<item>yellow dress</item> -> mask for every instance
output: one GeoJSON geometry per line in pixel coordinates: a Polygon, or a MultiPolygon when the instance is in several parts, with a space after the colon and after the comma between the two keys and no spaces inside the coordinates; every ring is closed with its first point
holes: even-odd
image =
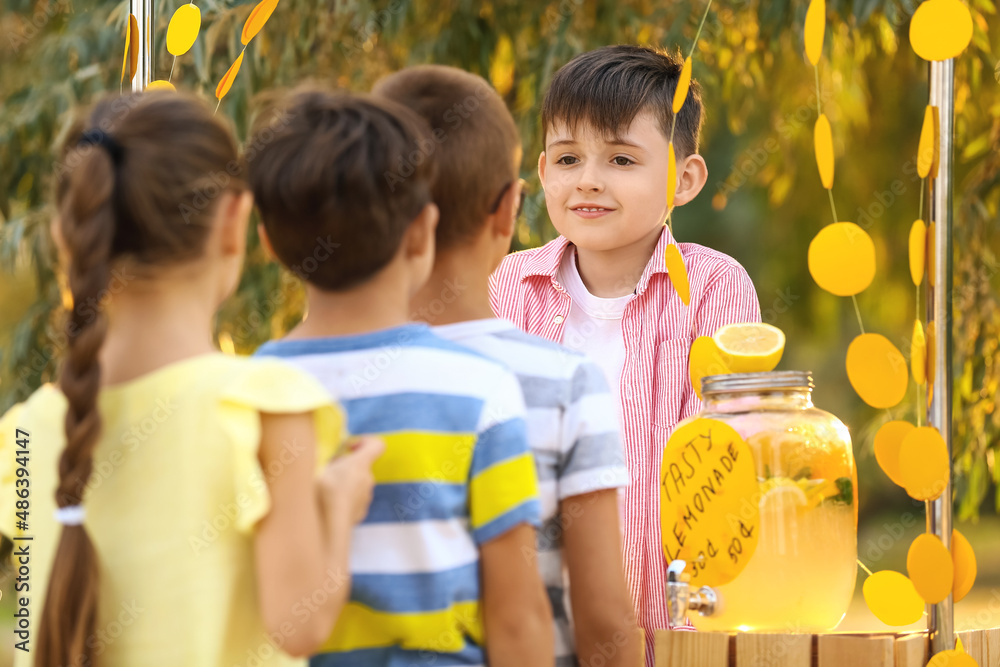
{"type": "MultiPolygon", "coordinates": [[[[270,509],[267,479],[282,472],[278,469],[263,471],[259,464],[260,412],[283,413],[313,412],[316,424],[318,463],[330,459],[341,441],[345,419],[324,388],[311,377],[276,360],[239,357],[210,353],[172,363],[138,378],[101,390],[98,404],[103,421],[102,434],[93,458],[93,472],[84,496],[85,526],[99,556],[101,581],[97,631],[91,640],[100,666],[207,667],[305,665],[277,649],[298,629],[298,621],[286,623],[275,637],[267,636],[258,608],[253,541],[254,526],[270,509]]],[[[15,667],[30,666],[37,643],[38,624],[61,526],[54,519],[58,459],[65,445],[64,418],[68,402],[56,386],[48,383],[0,418],[0,532],[16,539],[15,552],[28,548],[28,588],[14,594],[28,599],[31,653],[15,650],[15,667]],[[29,504],[26,529],[18,528],[17,478],[18,428],[28,432],[29,504]]],[[[301,455],[306,443],[286,443],[287,457],[301,455]]]]}

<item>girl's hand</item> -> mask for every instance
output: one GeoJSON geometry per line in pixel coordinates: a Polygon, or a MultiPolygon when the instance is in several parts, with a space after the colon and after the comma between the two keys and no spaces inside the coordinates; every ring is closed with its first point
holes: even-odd
{"type": "Polygon", "coordinates": [[[372,466],[385,450],[385,444],[380,438],[365,436],[352,443],[349,452],[332,460],[326,465],[319,479],[321,492],[327,512],[346,511],[352,523],[358,523],[366,516],[370,505],[375,481],[372,472],[372,466]]]}

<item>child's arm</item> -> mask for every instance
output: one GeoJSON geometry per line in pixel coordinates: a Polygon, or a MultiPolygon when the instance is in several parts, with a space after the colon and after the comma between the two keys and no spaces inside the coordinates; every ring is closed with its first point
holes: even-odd
{"type": "Polygon", "coordinates": [[[481,546],[482,591],[488,662],[493,667],[517,667],[552,666],[554,658],[554,643],[551,610],[537,565],[535,528],[527,524],[521,524],[481,546]]]}
{"type": "Polygon", "coordinates": [[[384,447],[380,440],[363,439],[354,451],[329,463],[320,479],[316,478],[316,454],[313,445],[294,457],[287,457],[286,442],[315,443],[312,415],[306,414],[283,415],[261,413],[260,460],[263,470],[281,470],[267,479],[272,504],[269,513],[256,525],[255,552],[261,614],[268,632],[280,634],[284,639],[283,650],[293,656],[306,656],[316,651],[329,636],[340,612],[347,600],[350,588],[349,561],[350,534],[354,524],[363,518],[370,502],[373,483],[371,466],[384,447]],[[314,593],[321,589],[328,593],[325,604],[315,605],[314,593]],[[310,607],[303,606],[302,600],[310,598],[310,607]]]}
{"type": "Polygon", "coordinates": [[[617,493],[614,488],[567,498],[560,503],[560,513],[563,518],[564,532],[563,538],[564,554],[570,580],[570,594],[574,625],[577,657],[581,665],[602,664],[613,666],[634,667],[642,664],[642,649],[635,621],[631,598],[626,586],[622,563],[622,550],[620,538],[617,493]]]}
{"type": "Polygon", "coordinates": [[[617,489],[629,483],[616,406],[601,370],[589,360],[583,360],[576,369],[571,380],[572,401],[563,414],[563,441],[559,464],[558,483],[563,553],[569,576],[569,588],[577,654],[580,665],[603,664],[633,667],[642,663],[642,647],[635,621],[631,598],[624,575],[617,489]]]}
{"type": "Polygon", "coordinates": [[[481,569],[481,602],[485,626],[487,662],[493,667],[551,667],[554,661],[554,642],[551,610],[537,564],[536,526],[540,521],[537,476],[533,457],[528,447],[523,396],[515,375],[505,371],[494,378],[483,379],[494,388],[484,407],[473,452],[469,492],[470,522],[474,538],[480,549],[481,569]]]}

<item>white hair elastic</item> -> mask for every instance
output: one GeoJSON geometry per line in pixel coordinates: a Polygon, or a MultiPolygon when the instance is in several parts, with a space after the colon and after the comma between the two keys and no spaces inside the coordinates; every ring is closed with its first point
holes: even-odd
{"type": "Polygon", "coordinates": [[[54,514],[56,520],[63,525],[81,525],[84,520],[85,513],[82,505],[73,505],[55,509],[54,514]]]}

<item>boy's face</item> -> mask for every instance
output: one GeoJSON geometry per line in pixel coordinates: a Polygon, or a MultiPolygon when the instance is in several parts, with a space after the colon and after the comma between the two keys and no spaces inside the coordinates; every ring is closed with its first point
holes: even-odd
{"type": "Polygon", "coordinates": [[[539,157],[539,174],[544,188],[548,213],[557,231],[582,249],[605,251],[628,246],[658,234],[667,215],[666,196],[668,157],[668,142],[651,113],[643,112],[637,115],[628,129],[616,140],[607,139],[593,126],[581,121],[572,134],[564,123],[557,122],[547,131],[545,151],[539,157]]]}

